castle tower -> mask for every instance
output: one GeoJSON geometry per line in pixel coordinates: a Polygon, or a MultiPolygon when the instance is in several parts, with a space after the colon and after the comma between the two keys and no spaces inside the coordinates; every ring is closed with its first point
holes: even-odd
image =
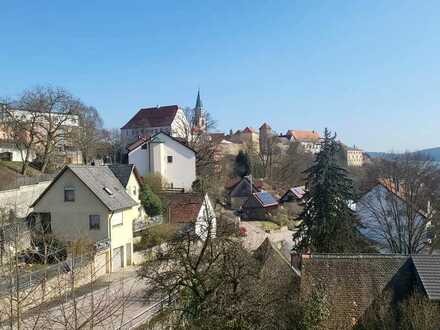
{"type": "Polygon", "coordinates": [[[268,153],[269,141],[273,134],[272,132],[272,128],[266,123],[264,123],[259,129],[259,134],[260,152],[264,154],[268,153]]]}

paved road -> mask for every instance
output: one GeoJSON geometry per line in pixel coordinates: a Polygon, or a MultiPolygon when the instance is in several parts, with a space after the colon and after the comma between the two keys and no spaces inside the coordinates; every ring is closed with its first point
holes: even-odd
{"type": "MultiPolygon", "coordinates": [[[[83,292],[76,300],[76,309],[71,297],[43,307],[39,310],[35,310],[33,315],[26,318],[22,327],[25,329],[58,329],[75,328],[74,320],[76,313],[78,322],[77,326],[85,324],[93,314],[99,323],[93,328],[100,329],[117,329],[146,311],[150,305],[154,307],[155,302],[147,301],[144,296],[145,284],[143,280],[136,277],[136,268],[130,267],[125,272],[113,273],[104,280],[99,278],[96,284],[97,289],[92,292],[83,292]]],[[[151,316],[156,309],[152,308],[150,314],[146,315],[151,316]]],[[[129,329],[129,326],[125,326],[124,329],[129,329]]]]}

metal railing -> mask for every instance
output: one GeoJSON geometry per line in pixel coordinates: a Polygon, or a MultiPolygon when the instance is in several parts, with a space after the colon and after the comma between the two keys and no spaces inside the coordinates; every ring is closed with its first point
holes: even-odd
{"type": "Polygon", "coordinates": [[[68,257],[65,261],[45,267],[44,269],[32,272],[26,272],[24,269],[22,274],[15,276],[12,273],[8,275],[2,275],[0,278],[0,297],[9,294],[11,291],[27,289],[39,285],[45,281],[58,275],[69,272],[73,269],[79,268],[89,264],[93,257],[89,255],[83,255],[76,257],[68,257]]]}
{"type": "Polygon", "coordinates": [[[110,248],[111,246],[111,240],[108,238],[101,240],[95,242],[96,253],[110,248]]]}
{"type": "Polygon", "coordinates": [[[130,320],[119,327],[118,330],[128,330],[137,328],[151,319],[151,317],[162,311],[164,306],[168,306],[177,300],[177,295],[173,295],[175,296],[165,298],[148,307],[143,311],[130,320]]]}

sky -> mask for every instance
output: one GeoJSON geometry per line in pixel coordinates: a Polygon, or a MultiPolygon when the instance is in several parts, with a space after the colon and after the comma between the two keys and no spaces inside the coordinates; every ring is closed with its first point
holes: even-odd
{"type": "Polygon", "coordinates": [[[205,109],[217,120],[217,130],[226,132],[248,126],[257,128],[266,121],[276,132],[283,133],[288,129],[322,130],[326,127],[336,132],[343,142],[371,151],[401,151],[440,146],[440,1],[347,0],[297,1],[230,0],[220,1],[163,0],[159,1],[11,1],[1,0],[0,38],[0,97],[17,98],[24,90],[40,85],[60,86],[99,110],[107,128],[121,127],[142,107],[177,104],[183,106],[194,106],[197,91],[200,87],[205,109]]]}

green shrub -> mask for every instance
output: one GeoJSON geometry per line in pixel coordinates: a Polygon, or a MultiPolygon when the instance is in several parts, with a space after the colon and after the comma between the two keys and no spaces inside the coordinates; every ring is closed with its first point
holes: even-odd
{"type": "Polygon", "coordinates": [[[161,224],[155,225],[150,227],[146,229],[141,238],[140,243],[136,244],[135,249],[138,250],[143,250],[148,249],[166,242],[170,240],[175,237],[177,228],[179,228],[175,225],[169,224],[161,224]]]}
{"type": "Polygon", "coordinates": [[[162,203],[159,197],[153,192],[148,184],[144,184],[140,196],[141,203],[144,208],[146,212],[149,216],[156,216],[162,213],[163,210],[162,203]]]}
{"type": "Polygon", "coordinates": [[[152,192],[157,195],[160,194],[161,191],[164,184],[164,180],[162,176],[158,173],[154,173],[152,174],[148,174],[143,177],[144,184],[149,186],[152,192]]]}

